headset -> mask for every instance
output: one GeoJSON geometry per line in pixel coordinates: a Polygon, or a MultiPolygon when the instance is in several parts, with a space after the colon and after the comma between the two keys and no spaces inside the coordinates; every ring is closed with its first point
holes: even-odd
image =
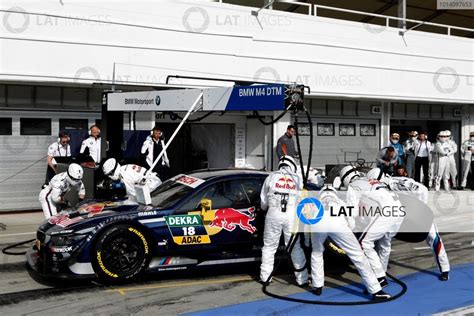
{"type": "Polygon", "coordinates": [[[70,141],[70,137],[69,134],[68,134],[64,132],[61,132],[58,134],[57,143],[61,145],[61,139],[63,138],[67,138],[68,140],[69,141],[70,141]]]}
{"type": "Polygon", "coordinates": [[[100,136],[101,131],[100,128],[96,125],[95,124],[91,126],[88,131],[88,135],[91,136],[92,136],[91,130],[94,128],[97,128],[99,132],[99,138],[100,136]]]}

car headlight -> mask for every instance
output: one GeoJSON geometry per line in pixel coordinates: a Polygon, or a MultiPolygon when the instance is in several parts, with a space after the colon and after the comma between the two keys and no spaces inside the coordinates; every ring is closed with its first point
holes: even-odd
{"type": "Polygon", "coordinates": [[[52,246],[56,246],[58,247],[65,246],[69,246],[77,244],[79,242],[84,239],[87,235],[81,235],[70,234],[66,235],[55,235],[51,236],[51,242],[52,246]]]}

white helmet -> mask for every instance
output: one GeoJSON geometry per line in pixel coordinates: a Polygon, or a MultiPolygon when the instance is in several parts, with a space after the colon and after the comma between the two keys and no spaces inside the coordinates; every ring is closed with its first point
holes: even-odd
{"type": "Polygon", "coordinates": [[[356,168],[350,165],[349,165],[341,169],[339,176],[340,174],[340,180],[344,186],[345,187],[347,188],[352,181],[356,178],[360,177],[360,175],[356,168]]]}
{"type": "Polygon", "coordinates": [[[338,199],[338,192],[334,187],[330,186],[327,185],[320,190],[319,195],[319,200],[320,200],[324,202],[329,202],[326,200],[332,200],[334,201],[338,199]]]}
{"type": "Polygon", "coordinates": [[[285,166],[289,167],[292,173],[296,173],[297,169],[297,165],[295,161],[291,156],[286,155],[284,156],[279,159],[278,169],[280,169],[285,166]]]}
{"type": "Polygon", "coordinates": [[[446,130],[444,131],[440,131],[437,136],[438,136],[438,138],[441,142],[445,142],[450,137],[451,133],[451,132],[446,130]]]}
{"type": "Polygon", "coordinates": [[[377,180],[382,182],[385,178],[384,172],[379,168],[372,168],[367,174],[367,178],[370,180],[377,180]]]}
{"type": "Polygon", "coordinates": [[[120,164],[113,158],[107,159],[104,163],[102,168],[105,176],[107,176],[113,180],[119,180],[120,172],[120,164]]]}
{"type": "Polygon", "coordinates": [[[82,167],[79,165],[75,163],[71,163],[73,164],[70,164],[67,170],[67,180],[71,185],[75,185],[81,181],[83,177],[84,172],[82,167]]]}

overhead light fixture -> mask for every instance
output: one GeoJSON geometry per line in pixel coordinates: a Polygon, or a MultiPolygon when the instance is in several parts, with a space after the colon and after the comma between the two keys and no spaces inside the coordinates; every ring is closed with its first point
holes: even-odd
{"type": "Polygon", "coordinates": [[[252,16],[258,17],[260,11],[264,9],[266,9],[271,6],[276,2],[276,0],[272,0],[266,4],[261,8],[255,11],[256,10],[252,10],[251,13],[252,16]]]}

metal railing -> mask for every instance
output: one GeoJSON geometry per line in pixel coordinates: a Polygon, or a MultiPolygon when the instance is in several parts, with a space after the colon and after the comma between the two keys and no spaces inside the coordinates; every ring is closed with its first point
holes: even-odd
{"type": "MultiPolygon", "coordinates": [[[[474,29],[461,27],[418,20],[401,18],[392,16],[378,14],[335,7],[328,6],[295,1],[289,0],[276,0],[274,4],[279,3],[285,3],[299,6],[306,7],[308,11],[307,15],[318,16],[320,9],[335,11],[359,15],[367,17],[367,16],[384,19],[386,27],[391,27],[390,21],[404,22],[403,23],[404,26],[407,22],[416,24],[408,29],[399,29],[404,33],[408,31],[416,29],[422,26],[431,26],[445,29],[447,30],[446,35],[451,36],[451,31],[454,30],[465,31],[474,33],[474,29]]],[[[229,1],[223,0],[216,0],[217,2],[224,3],[229,1]]],[[[263,6],[263,0],[262,3],[263,6]]]]}
{"type": "Polygon", "coordinates": [[[318,16],[318,8],[335,11],[355,14],[380,18],[385,19],[385,26],[390,28],[390,21],[392,20],[404,22],[417,23],[414,27],[407,29],[411,30],[419,27],[425,25],[439,27],[447,29],[447,35],[451,35],[451,30],[454,29],[464,31],[474,32],[474,29],[460,27],[430,22],[410,19],[406,19],[397,17],[390,16],[371,13],[340,8],[321,5],[316,5],[315,3],[313,13],[314,11],[314,16],[318,16]]]}

